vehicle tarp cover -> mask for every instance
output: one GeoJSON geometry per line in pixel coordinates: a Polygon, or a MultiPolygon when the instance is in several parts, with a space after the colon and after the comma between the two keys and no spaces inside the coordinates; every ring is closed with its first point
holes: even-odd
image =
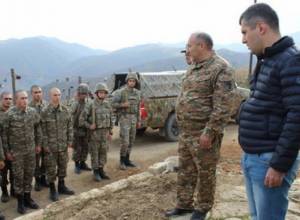
{"type": "MultiPolygon", "coordinates": [[[[165,72],[154,72],[142,73],[138,73],[141,89],[142,94],[144,98],[159,97],[171,97],[178,96],[180,92],[181,88],[181,84],[183,75],[186,71],[167,71],[165,72]]],[[[118,88],[122,87],[123,81],[127,74],[117,74],[117,73],[112,75],[111,79],[108,83],[110,90],[113,91],[118,88]]]]}

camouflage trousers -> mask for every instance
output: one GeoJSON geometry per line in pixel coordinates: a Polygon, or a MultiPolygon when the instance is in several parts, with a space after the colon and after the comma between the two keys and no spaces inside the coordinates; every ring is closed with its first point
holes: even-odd
{"type": "Polygon", "coordinates": [[[83,162],[87,160],[87,158],[89,150],[88,144],[88,140],[87,136],[78,136],[74,134],[73,147],[73,156],[72,154],[73,161],[78,162],[83,162]]]}
{"type": "Polygon", "coordinates": [[[100,167],[104,167],[107,161],[108,140],[109,129],[96,129],[91,135],[91,140],[89,144],[90,152],[91,157],[92,169],[97,169],[100,167]]]}
{"type": "Polygon", "coordinates": [[[35,178],[41,177],[42,175],[46,175],[45,160],[45,154],[42,150],[40,154],[36,154],[36,165],[34,174],[35,178]]]}
{"type": "Polygon", "coordinates": [[[56,176],[59,178],[65,178],[67,173],[67,169],[68,157],[68,151],[66,150],[67,151],[58,152],[54,152],[46,153],[45,157],[46,161],[46,172],[49,183],[51,183],[55,182],[56,178],[56,176]]]}
{"type": "Polygon", "coordinates": [[[2,182],[1,183],[1,187],[5,187],[10,183],[12,186],[13,182],[12,166],[12,162],[7,160],[5,160],[5,166],[1,171],[2,182]]]}
{"type": "Polygon", "coordinates": [[[216,185],[216,168],[220,153],[220,148],[223,135],[216,135],[213,139],[212,149],[200,149],[198,141],[202,132],[196,131],[198,132],[181,132],[179,139],[179,146],[178,150],[179,158],[179,167],[177,185],[177,208],[190,209],[194,208],[203,212],[207,212],[212,208],[214,201],[214,197],[216,185]]]}
{"type": "Polygon", "coordinates": [[[14,185],[15,193],[21,195],[19,194],[27,193],[31,192],[32,186],[32,180],[34,175],[35,165],[35,157],[36,155],[34,150],[26,152],[18,153],[13,154],[14,158],[12,162],[12,170],[14,181],[14,185]]]}
{"type": "Polygon", "coordinates": [[[122,115],[119,120],[120,124],[120,133],[121,145],[120,154],[123,158],[124,157],[131,152],[131,149],[135,140],[136,134],[136,130],[137,118],[135,114],[125,114],[127,115],[122,115]]]}

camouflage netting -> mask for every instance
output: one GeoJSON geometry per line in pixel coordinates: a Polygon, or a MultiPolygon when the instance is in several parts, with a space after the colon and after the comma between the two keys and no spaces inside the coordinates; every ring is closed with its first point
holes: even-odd
{"type": "Polygon", "coordinates": [[[140,76],[140,80],[143,93],[144,98],[145,97],[165,97],[176,96],[180,93],[181,87],[181,81],[184,71],[176,71],[172,72],[168,72],[150,73],[141,73],[140,76]]]}
{"type": "MultiPolygon", "coordinates": [[[[141,87],[142,95],[147,98],[156,97],[171,97],[178,96],[180,90],[181,80],[183,75],[185,71],[167,71],[165,72],[155,72],[143,73],[139,73],[139,79],[141,87]]],[[[123,77],[125,81],[126,73],[121,74],[113,74],[111,78],[107,83],[108,86],[111,92],[117,87],[122,87],[121,81],[123,77]],[[117,83],[116,81],[117,77],[118,79],[117,83]],[[114,85],[119,84],[121,85],[114,85]]]]}

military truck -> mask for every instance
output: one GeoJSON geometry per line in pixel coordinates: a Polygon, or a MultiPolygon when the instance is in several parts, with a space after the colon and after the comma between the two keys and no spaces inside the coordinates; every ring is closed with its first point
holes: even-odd
{"type": "MultiPolygon", "coordinates": [[[[177,141],[179,133],[175,113],[176,99],[181,90],[181,83],[183,75],[186,71],[166,71],[164,72],[151,72],[137,73],[139,80],[139,84],[136,85],[137,89],[140,89],[143,98],[140,107],[140,112],[142,123],[142,127],[137,130],[137,134],[142,134],[149,127],[153,129],[159,129],[159,133],[169,141],[177,141]]],[[[115,92],[126,84],[125,80],[127,73],[114,73],[107,83],[111,95],[113,96],[115,92]]],[[[234,93],[234,101],[233,106],[239,106],[241,102],[248,97],[249,93],[246,89],[236,87],[234,93]]],[[[233,107],[232,112],[233,118],[237,113],[238,107],[233,107]]]]}

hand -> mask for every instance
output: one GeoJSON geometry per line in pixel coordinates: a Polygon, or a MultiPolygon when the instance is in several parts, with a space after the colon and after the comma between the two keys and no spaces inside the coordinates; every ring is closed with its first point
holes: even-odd
{"type": "Polygon", "coordinates": [[[5,166],[5,165],[4,161],[0,161],[0,170],[2,170],[5,166]]]}
{"type": "Polygon", "coordinates": [[[48,147],[44,148],[43,147],[43,151],[46,153],[50,153],[50,151],[48,147]]]}
{"type": "Polygon", "coordinates": [[[141,128],[141,122],[137,122],[137,123],[136,127],[139,128],[141,128]]]}
{"type": "Polygon", "coordinates": [[[112,141],[112,135],[110,134],[108,134],[107,139],[110,141],[112,141]]]}
{"type": "Polygon", "coordinates": [[[36,146],[35,150],[36,154],[40,154],[41,150],[41,147],[40,146],[36,146]]]}
{"type": "Polygon", "coordinates": [[[12,154],[8,152],[7,154],[6,152],[6,159],[9,161],[13,161],[14,159],[13,155],[12,154]]]}
{"type": "Polygon", "coordinates": [[[96,124],[94,123],[90,125],[90,130],[95,130],[96,128],[96,124]]]}
{"type": "Polygon", "coordinates": [[[267,170],[267,173],[265,177],[264,183],[266,187],[277,187],[281,186],[283,179],[285,175],[285,173],[280,172],[276,170],[271,167],[267,170]]]}
{"type": "Polygon", "coordinates": [[[210,149],[212,146],[212,140],[210,136],[206,134],[202,134],[199,139],[199,147],[203,149],[210,149]]]}
{"type": "Polygon", "coordinates": [[[129,106],[129,102],[125,102],[121,104],[121,107],[126,108],[130,107],[129,106]]]}

